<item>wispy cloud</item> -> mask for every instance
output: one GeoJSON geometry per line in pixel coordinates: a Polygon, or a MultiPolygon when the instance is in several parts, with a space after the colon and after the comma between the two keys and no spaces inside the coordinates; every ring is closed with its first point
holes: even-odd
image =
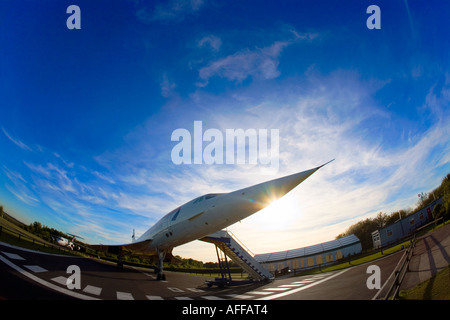
{"type": "Polygon", "coordinates": [[[202,8],[205,4],[205,0],[171,0],[167,1],[164,1],[157,4],[151,8],[145,4],[147,2],[139,3],[138,8],[136,14],[138,21],[146,23],[155,22],[179,22],[183,20],[186,16],[194,14],[202,8]]]}
{"type": "Polygon", "coordinates": [[[169,78],[165,72],[162,77],[162,80],[160,84],[161,88],[161,95],[165,98],[167,98],[174,94],[174,91],[176,87],[176,85],[175,83],[170,81],[169,78]]]}
{"type": "MultiPolygon", "coordinates": [[[[318,33],[300,33],[293,29],[288,32],[289,36],[284,40],[279,40],[275,41],[269,46],[261,48],[252,49],[246,48],[237,52],[222,58],[209,62],[207,66],[203,67],[199,70],[199,77],[202,81],[196,84],[201,87],[208,85],[209,79],[216,76],[240,83],[249,77],[265,80],[272,79],[279,77],[280,73],[278,69],[280,55],[285,48],[295,43],[302,41],[311,41],[318,37],[318,33]]],[[[199,44],[203,45],[208,44],[217,52],[220,47],[221,43],[220,39],[214,36],[209,36],[202,39],[199,44]]]]}
{"type": "Polygon", "coordinates": [[[9,140],[11,141],[19,147],[24,150],[28,151],[32,151],[32,149],[20,140],[12,137],[2,126],[2,130],[9,140]]]}
{"type": "Polygon", "coordinates": [[[197,84],[200,86],[205,86],[210,78],[216,76],[225,78],[232,81],[241,82],[247,78],[252,77],[256,79],[272,79],[278,77],[280,74],[278,67],[279,62],[278,59],[279,55],[285,47],[289,45],[289,42],[276,42],[269,47],[252,51],[248,49],[241,51],[221,59],[211,62],[208,66],[204,67],[199,70],[199,77],[203,82],[197,84]]]}
{"type": "Polygon", "coordinates": [[[200,48],[205,47],[207,47],[211,49],[212,51],[217,52],[219,51],[222,45],[222,40],[218,37],[214,35],[209,35],[204,37],[198,41],[198,45],[200,48]]]}

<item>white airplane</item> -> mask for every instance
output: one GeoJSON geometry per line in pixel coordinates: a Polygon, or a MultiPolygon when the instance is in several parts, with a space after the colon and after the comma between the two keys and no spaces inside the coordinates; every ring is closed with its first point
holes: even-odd
{"type": "Polygon", "coordinates": [[[171,252],[174,247],[202,238],[227,227],[261,210],[277,199],[283,196],[302,182],[320,168],[334,160],[332,160],[320,166],[306,171],[268,181],[232,192],[219,194],[215,193],[207,194],[194,199],[168,213],[157,222],[140,237],[135,239],[133,231],[132,243],[120,245],[92,245],[91,248],[119,255],[124,251],[129,250],[136,254],[153,255],[159,259],[158,280],[164,280],[163,263],[166,259],[173,258],[171,252]]]}
{"type": "Polygon", "coordinates": [[[76,237],[81,238],[81,237],[75,235],[69,234],[69,235],[73,236],[72,240],[70,241],[64,237],[60,236],[54,237],[52,235],[52,237],[56,242],[60,246],[69,248],[72,250],[74,250],[74,246],[75,246],[74,242],[73,242],[76,237]]]}

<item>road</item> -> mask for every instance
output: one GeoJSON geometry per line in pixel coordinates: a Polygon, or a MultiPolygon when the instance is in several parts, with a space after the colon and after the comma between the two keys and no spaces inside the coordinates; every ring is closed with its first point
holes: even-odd
{"type": "MultiPolygon", "coordinates": [[[[216,287],[208,288],[204,282],[213,278],[171,272],[167,272],[167,281],[156,281],[154,275],[150,270],[127,267],[119,269],[114,265],[93,259],[46,254],[9,246],[0,242],[0,298],[5,299],[55,299],[59,300],[74,299],[129,300],[223,300],[233,299],[254,300],[303,300],[308,299],[370,300],[376,292],[367,288],[366,283],[368,277],[367,268],[370,264],[357,266],[345,270],[311,276],[295,277],[275,280],[266,284],[254,284],[220,289],[216,287]],[[80,289],[69,289],[66,282],[74,273],[68,271],[69,266],[78,266],[80,271],[80,289]]],[[[401,254],[395,254],[371,263],[380,266],[382,282],[386,279],[392,271],[401,254]]]]}

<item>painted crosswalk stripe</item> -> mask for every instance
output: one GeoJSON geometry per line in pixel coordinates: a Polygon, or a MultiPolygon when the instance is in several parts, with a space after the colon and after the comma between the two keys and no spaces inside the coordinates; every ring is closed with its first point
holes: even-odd
{"type": "Polygon", "coordinates": [[[202,293],[206,291],[196,288],[185,288],[188,290],[192,292],[198,293],[202,293]]]}
{"type": "Polygon", "coordinates": [[[176,300],[194,300],[192,298],[188,297],[175,297],[176,300]]]}
{"type": "Polygon", "coordinates": [[[179,293],[184,292],[184,290],[174,287],[168,287],[166,288],[173,292],[179,293]]]}
{"type": "Polygon", "coordinates": [[[313,280],[301,280],[303,281],[298,281],[292,283],[294,284],[307,284],[313,282],[313,280]]]}
{"type": "Polygon", "coordinates": [[[146,296],[148,300],[164,300],[162,297],[158,296],[146,295],[148,296],[146,296]]]}
{"type": "Polygon", "coordinates": [[[102,288],[101,288],[94,286],[88,285],[82,290],[85,292],[90,294],[97,295],[97,296],[101,294],[102,288]]]}
{"type": "Polygon", "coordinates": [[[117,295],[117,299],[120,300],[134,300],[134,298],[131,293],[117,291],[116,293],[117,295]]]}
{"type": "Polygon", "coordinates": [[[274,292],[264,291],[250,291],[252,292],[247,292],[248,294],[259,295],[268,295],[274,292]]]}
{"type": "Polygon", "coordinates": [[[37,265],[24,265],[24,267],[34,272],[34,273],[47,272],[48,270],[37,265]]]}
{"type": "Polygon", "coordinates": [[[280,285],[280,287],[289,287],[287,288],[292,287],[298,287],[304,285],[302,284],[287,284],[285,285],[280,285]]]}
{"type": "Polygon", "coordinates": [[[278,288],[270,288],[264,289],[262,290],[271,291],[284,291],[290,289],[288,288],[282,288],[276,287],[278,288]]]}
{"type": "Polygon", "coordinates": [[[65,286],[67,285],[67,278],[62,276],[60,276],[58,277],[52,278],[51,280],[65,286]]]}
{"type": "Polygon", "coordinates": [[[224,299],[219,297],[213,296],[202,296],[202,298],[209,300],[226,300],[224,299]]]}
{"type": "Polygon", "coordinates": [[[1,252],[9,258],[15,260],[25,260],[24,258],[19,255],[13,253],[3,252],[3,251],[1,252]]]}
{"type": "Polygon", "coordinates": [[[226,296],[237,299],[252,299],[255,297],[253,296],[241,294],[229,294],[227,295],[226,296]]]}

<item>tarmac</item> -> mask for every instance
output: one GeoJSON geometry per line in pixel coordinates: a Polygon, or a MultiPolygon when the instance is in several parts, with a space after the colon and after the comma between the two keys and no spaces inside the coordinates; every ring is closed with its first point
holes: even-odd
{"type": "Polygon", "coordinates": [[[409,266],[409,269],[405,276],[400,288],[402,290],[408,290],[430,279],[440,271],[446,268],[450,263],[450,222],[443,226],[430,232],[416,239],[417,240],[409,266]]]}

